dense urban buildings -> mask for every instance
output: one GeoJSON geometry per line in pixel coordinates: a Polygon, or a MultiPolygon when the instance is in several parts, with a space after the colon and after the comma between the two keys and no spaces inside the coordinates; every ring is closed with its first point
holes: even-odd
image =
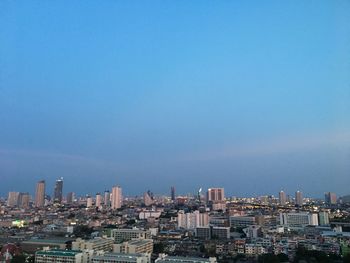
{"type": "MultiPolygon", "coordinates": [[[[143,195],[123,197],[121,186],[115,186],[101,194],[78,196],[71,192],[59,202],[59,196],[63,196],[63,191],[57,191],[56,198],[45,197],[45,180],[37,182],[34,199],[28,193],[11,191],[3,201],[0,216],[0,228],[3,232],[0,241],[6,247],[10,240],[19,245],[28,256],[35,258],[35,262],[69,262],[90,263],[97,262],[140,263],[163,262],[224,262],[223,259],[236,260],[243,258],[249,262],[260,262],[263,256],[281,255],[291,261],[297,256],[299,250],[314,251],[339,258],[350,256],[350,204],[345,197],[337,199],[333,193],[326,193],[325,200],[305,197],[298,190],[293,200],[284,191],[280,191],[277,197],[270,195],[251,197],[225,197],[223,188],[209,188],[207,192],[207,202],[202,202],[199,191],[194,191],[193,195],[178,195],[173,201],[174,193],[171,187],[170,196],[157,195],[148,190],[143,195]]],[[[2,257],[9,258],[16,254],[7,251],[2,257]]],[[[56,180],[55,189],[60,188],[60,184],[56,180]]]]}

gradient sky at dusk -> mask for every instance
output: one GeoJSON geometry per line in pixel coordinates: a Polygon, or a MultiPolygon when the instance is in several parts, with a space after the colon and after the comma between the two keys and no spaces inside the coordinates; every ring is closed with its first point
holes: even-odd
{"type": "Polygon", "coordinates": [[[169,193],[171,184],[175,186],[178,193],[194,193],[199,187],[222,186],[228,195],[244,196],[266,194],[275,194],[282,189],[291,194],[300,189],[308,196],[321,197],[327,190],[341,195],[350,193],[350,1],[344,1],[105,1],[0,1],[0,196],[6,196],[8,191],[34,191],[36,180],[47,179],[48,194],[52,194],[54,179],[64,176],[64,192],[74,191],[80,194],[91,194],[108,189],[115,184],[121,185],[125,194],[140,194],[149,189],[156,193],[169,193]]]}

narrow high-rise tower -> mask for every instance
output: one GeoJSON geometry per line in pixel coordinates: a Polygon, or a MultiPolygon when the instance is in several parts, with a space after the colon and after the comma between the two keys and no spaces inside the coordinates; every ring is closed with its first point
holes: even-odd
{"type": "Polygon", "coordinates": [[[175,201],[175,188],[173,185],[171,188],[171,200],[174,201],[175,201]]]}
{"type": "Polygon", "coordinates": [[[102,200],[101,194],[99,193],[96,194],[95,202],[95,206],[98,208],[102,207],[101,206],[102,200]]]}
{"type": "Polygon", "coordinates": [[[121,208],[122,202],[122,191],[121,187],[117,186],[114,186],[112,189],[111,206],[112,209],[116,209],[121,208]]]}
{"type": "Polygon", "coordinates": [[[327,192],[326,194],[325,192],[325,200],[326,204],[331,205],[333,205],[337,203],[337,199],[336,194],[331,192],[327,192]]]}
{"type": "Polygon", "coordinates": [[[304,205],[303,204],[303,197],[302,192],[298,191],[295,193],[295,205],[300,206],[304,205]]]}
{"type": "Polygon", "coordinates": [[[104,205],[105,207],[109,207],[110,205],[110,197],[111,199],[110,193],[107,189],[104,193],[104,205]]]}
{"type": "Polygon", "coordinates": [[[287,197],[286,198],[286,193],[284,191],[280,191],[279,194],[279,204],[282,205],[286,205],[287,197]]]}
{"type": "Polygon", "coordinates": [[[54,191],[54,202],[61,203],[62,201],[63,185],[63,178],[61,177],[60,179],[56,180],[54,191]]]}
{"type": "Polygon", "coordinates": [[[43,207],[45,203],[45,180],[42,180],[38,182],[36,186],[35,201],[35,206],[38,207],[43,207]]]}

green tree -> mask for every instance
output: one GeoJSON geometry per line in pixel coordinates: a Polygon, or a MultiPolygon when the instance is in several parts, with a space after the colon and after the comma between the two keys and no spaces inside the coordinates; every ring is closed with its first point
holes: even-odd
{"type": "Polygon", "coordinates": [[[268,254],[263,254],[258,257],[258,262],[261,263],[280,263],[280,262],[279,258],[275,255],[271,253],[266,253],[268,254]]]}
{"type": "Polygon", "coordinates": [[[11,263],[25,263],[26,261],[26,257],[23,255],[15,255],[17,256],[13,256],[12,260],[11,258],[11,263]]]}

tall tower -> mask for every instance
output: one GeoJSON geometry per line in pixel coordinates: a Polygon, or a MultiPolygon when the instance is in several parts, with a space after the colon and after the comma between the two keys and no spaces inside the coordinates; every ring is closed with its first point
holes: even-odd
{"type": "Polygon", "coordinates": [[[111,206],[112,209],[116,209],[121,208],[122,202],[122,191],[121,187],[117,186],[114,186],[112,189],[111,206]]]}
{"type": "Polygon", "coordinates": [[[336,194],[331,192],[327,192],[326,194],[325,192],[325,200],[326,204],[331,205],[333,205],[337,203],[337,199],[336,194]]]}
{"type": "Polygon", "coordinates": [[[96,194],[95,205],[98,209],[99,208],[101,207],[102,199],[101,194],[99,193],[96,194]]]}
{"type": "Polygon", "coordinates": [[[36,186],[35,201],[35,206],[38,207],[43,207],[45,203],[45,180],[42,180],[38,182],[36,186]]]}
{"type": "Polygon", "coordinates": [[[286,193],[284,191],[280,191],[279,194],[279,201],[280,205],[285,205],[287,200],[286,193]]]}
{"type": "Polygon", "coordinates": [[[24,208],[29,208],[29,205],[30,197],[29,193],[25,193],[21,192],[20,194],[19,192],[19,198],[18,203],[19,207],[24,208]]]}
{"type": "Polygon", "coordinates": [[[144,196],[144,202],[145,206],[151,206],[154,202],[153,198],[153,194],[152,194],[149,189],[148,192],[145,192],[143,198],[144,196]]]}
{"type": "Polygon", "coordinates": [[[54,191],[54,202],[56,202],[61,203],[62,201],[63,184],[63,178],[61,177],[60,179],[56,180],[54,191]]]}
{"type": "Polygon", "coordinates": [[[104,205],[105,207],[109,207],[110,205],[110,196],[111,198],[110,193],[107,189],[104,193],[104,205]]]}
{"type": "Polygon", "coordinates": [[[71,204],[74,202],[75,196],[74,198],[74,193],[73,192],[69,192],[67,195],[66,200],[67,204],[71,204]]]}
{"type": "Polygon", "coordinates": [[[174,201],[175,201],[175,188],[173,185],[171,188],[171,200],[174,201]]]}
{"type": "Polygon", "coordinates": [[[302,206],[303,204],[303,197],[302,192],[298,191],[295,193],[295,204],[299,206],[302,206]]]}
{"type": "Polygon", "coordinates": [[[224,188],[209,188],[207,194],[207,201],[210,202],[221,202],[225,201],[224,190],[224,188]]]}
{"type": "Polygon", "coordinates": [[[19,197],[20,193],[18,192],[10,192],[8,193],[7,206],[12,207],[19,205],[19,197]]]}
{"type": "Polygon", "coordinates": [[[88,195],[86,200],[87,202],[86,206],[87,208],[91,208],[93,203],[92,198],[92,197],[88,195]]]}

